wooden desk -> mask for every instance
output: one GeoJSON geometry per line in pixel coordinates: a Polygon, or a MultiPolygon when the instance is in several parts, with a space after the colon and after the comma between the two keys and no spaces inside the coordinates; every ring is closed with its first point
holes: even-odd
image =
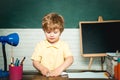
{"type": "Polygon", "coordinates": [[[69,80],[67,75],[65,74],[64,76],[52,77],[47,77],[43,76],[39,73],[37,72],[31,73],[27,72],[29,73],[24,73],[23,76],[23,80],[69,80]]]}
{"type": "Polygon", "coordinates": [[[38,74],[33,75],[35,74],[30,75],[32,74],[28,75],[27,74],[23,76],[23,80],[115,80],[113,79],[105,79],[99,78],[101,79],[96,78],[98,79],[92,78],[91,79],[85,78],[68,78],[68,75],[56,77],[47,77],[41,76],[38,72],[38,74]]]}
{"type": "MultiPolygon", "coordinates": [[[[41,75],[40,73],[36,72],[26,72],[28,73],[23,73],[23,79],[21,80],[116,80],[114,79],[100,79],[102,78],[98,79],[97,77],[97,79],[93,78],[90,79],[86,78],[68,78],[68,76],[67,75],[55,77],[46,77],[41,75]]],[[[8,76],[7,78],[0,78],[0,80],[9,80],[8,76]]],[[[87,75],[86,74],[86,76],[87,76],[87,75]]]]}
{"type": "MultiPolygon", "coordinates": [[[[44,77],[44,76],[41,76],[41,74],[38,73],[35,73],[35,74],[30,74],[28,73],[23,75],[23,80],[114,80],[114,79],[103,79],[103,78],[100,78],[100,79],[97,78],[90,78],[90,79],[87,78],[69,78],[68,75],[60,76],[59,77],[44,77]],[[29,75],[28,74],[29,74],[29,75]]],[[[87,75],[86,76],[87,76],[87,75]]]]}

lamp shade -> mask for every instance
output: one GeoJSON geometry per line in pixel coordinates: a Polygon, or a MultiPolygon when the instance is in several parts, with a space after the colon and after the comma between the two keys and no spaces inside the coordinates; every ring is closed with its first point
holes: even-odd
{"type": "Polygon", "coordinates": [[[8,43],[9,44],[13,46],[17,46],[19,42],[19,37],[17,33],[14,33],[10,34],[6,36],[0,36],[0,42],[2,42],[2,44],[8,43]]]}

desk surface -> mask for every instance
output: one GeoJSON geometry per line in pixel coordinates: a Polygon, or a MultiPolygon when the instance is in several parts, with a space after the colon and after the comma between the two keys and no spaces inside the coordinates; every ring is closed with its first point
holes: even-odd
{"type": "MultiPolygon", "coordinates": [[[[89,79],[87,78],[68,78],[68,75],[66,74],[62,76],[54,77],[46,77],[41,75],[41,74],[37,72],[38,73],[32,72],[26,72],[28,73],[23,73],[23,79],[21,80],[87,80],[89,79]]],[[[92,78],[88,80],[113,80],[115,79],[102,79],[100,78],[101,79],[96,78],[98,79],[92,78]]],[[[9,78],[0,78],[0,80],[9,80],[9,78]]]]}

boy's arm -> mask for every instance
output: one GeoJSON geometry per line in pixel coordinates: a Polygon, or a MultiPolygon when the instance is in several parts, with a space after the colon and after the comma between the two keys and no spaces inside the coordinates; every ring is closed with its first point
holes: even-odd
{"type": "Polygon", "coordinates": [[[59,66],[61,69],[63,71],[68,68],[68,67],[72,65],[73,61],[73,56],[70,56],[66,58],[65,59],[64,63],[60,66],[59,66]]]}
{"type": "Polygon", "coordinates": [[[49,76],[57,76],[61,75],[61,73],[71,65],[72,65],[73,61],[74,61],[73,56],[70,56],[66,58],[64,62],[64,63],[54,70],[49,73],[49,76]]]}
{"type": "Polygon", "coordinates": [[[44,67],[39,61],[34,61],[33,59],[33,65],[36,69],[42,73],[42,75],[46,76],[49,72],[48,68],[44,67]]]}

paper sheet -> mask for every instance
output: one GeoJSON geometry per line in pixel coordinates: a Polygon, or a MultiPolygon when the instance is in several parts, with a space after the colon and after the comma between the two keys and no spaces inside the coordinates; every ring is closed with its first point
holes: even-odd
{"type": "Polygon", "coordinates": [[[71,78],[103,78],[108,79],[108,78],[105,74],[104,72],[80,72],[78,73],[62,73],[64,74],[68,74],[68,77],[71,78]]]}

